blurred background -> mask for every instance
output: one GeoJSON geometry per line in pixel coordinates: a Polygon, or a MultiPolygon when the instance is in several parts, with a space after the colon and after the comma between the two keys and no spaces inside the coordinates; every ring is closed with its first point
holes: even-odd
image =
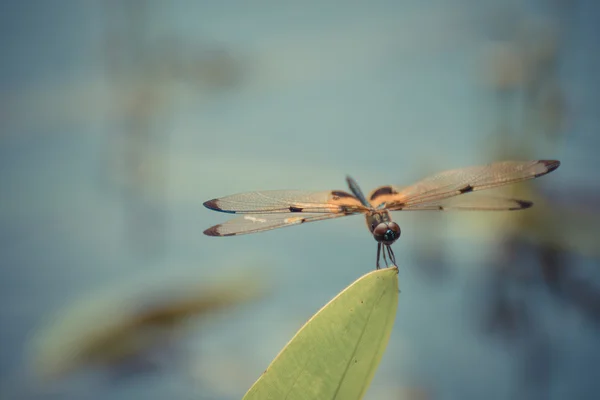
{"type": "Polygon", "coordinates": [[[504,189],[501,193],[535,201],[534,209],[516,213],[396,213],[404,234],[394,247],[400,270],[400,304],[390,344],[367,395],[367,399],[595,399],[600,388],[600,182],[598,178],[600,62],[598,47],[600,6],[593,0],[297,2],[257,1],[58,1],[0,2],[0,44],[0,398],[13,399],[240,399],[279,351],[310,316],[351,282],[374,268],[376,244],[358,216],[247,236],[219,238],[205,237],[201,231],[229,217],[203,208],[202,201],[242,191],[270,189],[345,190],[345,174],[353,175],[366,192],[383,184],[405,185],[438,171],[508,159],[559,159],[563,166],[544,178],[504,189]]]}

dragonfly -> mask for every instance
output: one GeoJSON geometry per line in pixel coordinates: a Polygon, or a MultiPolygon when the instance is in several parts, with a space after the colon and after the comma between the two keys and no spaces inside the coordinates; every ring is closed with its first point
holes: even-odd
{"type": "Polygon", "coordinates": [[[502,197],[486,196],[470,193],[541,177],[557,169],[561,165],[559,160],[537,160],[532,161],[506,161],[445,171],[428,177],[406,187],[390,185],[378,187],[365,196],[355,180],[348,175],[346,180],[351,193],[341,190],[317,191],[287,190],[277,190],[246,192],[209,200],[202,204],[209,209],[220,212],[243,215],[206,229],[203,234],[210,236],[234,236],[260,232],[312,222],[360,214],[365,216],[366,224],[377,244],[376,269],[380,269],[381,255],[387,266],[389,261],[396,267],[396,258],[391,246],[401,235],[400,226],[391,219],[390,211],[439,211],[460,210],[483,211],[510,211],[527,209],[534,204],[529,201],[502,197]]]}

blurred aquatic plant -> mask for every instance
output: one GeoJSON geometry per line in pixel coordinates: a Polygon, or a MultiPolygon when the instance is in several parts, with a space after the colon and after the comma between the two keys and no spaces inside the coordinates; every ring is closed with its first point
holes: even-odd
{"type": "Polygon", "coordinates": [[[165,238],[169,156],[169,135],[164,133],[164,127],[177,83],[185,83],[197,99],[207,93],[212,96],[240,85],[243,76],[239,61],[221,46],[212,43],[185,41],[181,36],[153,37],[153,20],[156,7],[146,1],[125,2],[119,1],[108,1],[104,3],[106,32],[103,58],[107,77],[110,83],[109,90],[115,103],[122,106],[116,121],[118,129],[111,128],[115,133],[109,136],[105,169],[108,183],[120,192],[125,210],[126,226],[130,230],[125,236],[136,253],[146,257],[160,256],[166,245],[165,238]]]}
{"type": "MultiPolygon", "coordinates": [[[[515,4],[501,4],[490,15],[492,30],[486,29],[490,39],[486,45],[484,75],[484,81],[494,97],[496,117],[496,136],[519,141],[518,147],[506,142],[494,143],[507,146],[503,151],[513,156],[530,156],[542,138],[549,143],[557,145],[568,124],[568,106],[559,71],[565,36],[569,27],[566,18],[569,14],[567,4],[561,4],[562,8],[552,18],[526,12],[515,4]]],[[[545,4],[551,10],[553,5],[545,4]]]]}
{"type": "MultiPolygon", "coordinates": [[[[516,384],[514,398],[549,398],[558,366],[562,359],[555,349],[559,345],[552,329],[561,325],[543,311],[559,312],[558,304],[586,316],[589,322],[600,323],[600,279],[598,272],[600,225],[600,210],[596,207],[586,207],[584,199],[590,195],[577,187],[568,188],[569,203],[563,204],[556,200],[561,197],[561,190],[540,190],[540,182],[531,185],[511,187],[511,195],[531,199],[535,205],[527,212],[503,221],[501,244],[494,257],[490,259],[481,296],[483,332],[502,341],[515,356],[516,384]]],[[[498,24],[510,27],[492,41],[487,72],[496,115],[495,135],[491,151],[494,157],[531,157],[537,155],[537,149],[560,151],[568,124],[568,106],[559,73],[564,49],[564,41],[570,27],[568,21],[574,2],[543,2],[549,12],[545,18],[525,12],[515,4],[508,6],[513,11],[502,14],[506,19],[494,17],[498,24]]]]}
{"type": "Polygon", "coordinates": [[[154,365],[153,352],[168,349],[175,345],[189,333],[197,321],[222,313],[227,309],[255,300],[265,295],[268,286],[256,275],[250,275],[216,281],[163,283],[142,292],[129,290],[121,293],[114,290],[80,301],[60,312],[46,325],[39,329],[31,341],[28,361],[35,377],[46,382],[59,379],[86,368],[99,368],[106,372],[114,372],[118,375],[127,370],[132,375],[161,367],[160,363],[154,365]]]}

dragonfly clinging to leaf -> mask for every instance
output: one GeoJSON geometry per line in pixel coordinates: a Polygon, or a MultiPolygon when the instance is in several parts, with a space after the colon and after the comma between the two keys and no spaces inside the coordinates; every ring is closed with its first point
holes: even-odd
{"type": "Polygon", "coordinates": [[[538,160],[534,161],[507,161],[446,171],[433,175],[406,187],[389,185],[378,187],[366,197],[354,179],[348,176],[346,180],[352,194],[341,190],[317,191],[279,190],[247,192],[206,201],[203,205],[212,210],[228,213],[244,215],[214,226],[203,232],[210,236],[231,236],[264,231],[311,222],[359,214],[365,215],[367,226],[377,243],[377,257],[376,266],[379,270],[381,255],[387,265],[389,260],[395,267],[396,261],[391,245],[400,237],[401,229],[390,217],[390,211],[442,211],[451,210],[504,211],[521,210],[533,206],[531,201],[467,194],[540,177],[553,171],[561,165],[557,160],[538,160]]]}

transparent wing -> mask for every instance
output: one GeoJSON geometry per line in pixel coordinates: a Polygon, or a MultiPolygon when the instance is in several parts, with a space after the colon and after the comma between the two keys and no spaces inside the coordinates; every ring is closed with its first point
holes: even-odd
{"type": "Polygon", "coordinates": [[[231,219],[222,224],[216,225],[204,231],[204,234],[211,236],[230,236],[253,233],[290,226],[298,225],[303,223],[342,217],[350,214],[335,213],[325,214],[321,213],[313,214],[303,214],[296,216],[292,216],[285,214],[277,213],[279,214],[260,214],[246,215],[231,219]]]}
{"type": "Polygon", "coordinates": [[[369,200],[374,207],[383,207],[390,210],[399,210],[424,203],[431,203],[462,194],[480,190],[488,189],[540,177],[558,168],[561,162],[553,160],[539,160],[537,161],[508,161],[493,163],[488,165],[470,167],[442,172],[424,179],[410,186],[403,188],[392,186],[385,186],[375,189],[369,196],[369,200]]]}
{"type": "Polygon", "coordinates": [[[407,206],[401,211],[418,211],[427,210],[444,211],[455,210],[478,211],[508,211],[525,209],[530,207],[534,204],[529,201],[516,199],[488,196],[483,196],[476,194],[471,194],[466,196],[454,197],[428,203],[420,203],[407,206]]]}
{"type": "Polygon", "coordinates": [[[290,190],[276,190],[270,191],[250,192],[233,195],[211,200],[204,203],[207,208],[217,211],[232,213],[282,213],[297,212],[320,213],[339,213],[364,211],[368,210],[356,197],[346,192],[337,190],[317,192],[290,190]]]}

